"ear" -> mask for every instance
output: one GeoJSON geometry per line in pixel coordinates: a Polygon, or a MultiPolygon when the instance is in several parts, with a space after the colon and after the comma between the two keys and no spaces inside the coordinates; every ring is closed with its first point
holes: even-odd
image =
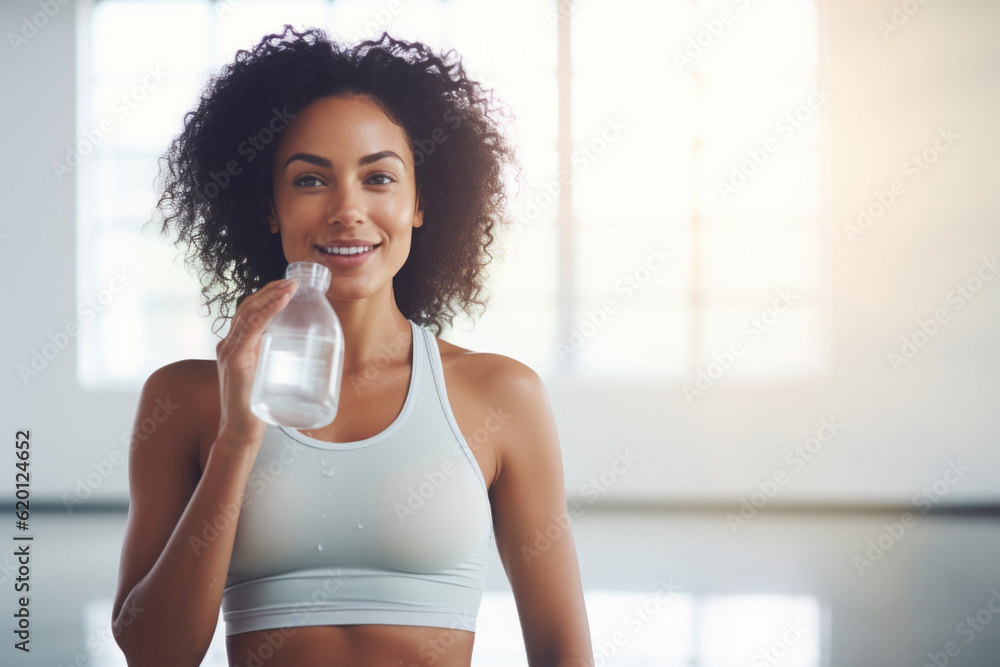
{"type": "Polygon", "coordinates": [[[423,214],[422,205],[420,199],[420,195],[418,191],[416,198],[415,209],[413,220],[413,228],[417,228],[423,225],[423,214]]]}
{"type": "Polygon", "coordinates": [[[279,233],[279,227],[273,201],[270,204],[270,212],[268,215],[268,220],[270,232],[273,234],[279,233]]]}

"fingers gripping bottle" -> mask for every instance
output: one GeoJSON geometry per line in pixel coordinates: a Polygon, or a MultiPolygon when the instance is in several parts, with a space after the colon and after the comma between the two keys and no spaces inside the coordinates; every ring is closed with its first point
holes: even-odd
{"type": "Polygon", "coordinates": [[[286,278],[297,279],[298,287],[288,303],[271,321],[263,334],[251,396],[251,410],[260,419],[270,424],[300,429],[311,429],[326,426],[334,420],[337,412],[344,356],[344,339],[342,329],[336,314],[325,295],[331,280],[331,273],[325,266],[311,262],[294,262],[286,268],[286,278]]]}

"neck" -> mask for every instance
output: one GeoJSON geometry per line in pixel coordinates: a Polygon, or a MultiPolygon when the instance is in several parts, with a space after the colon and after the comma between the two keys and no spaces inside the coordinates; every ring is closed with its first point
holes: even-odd
{"type": "Polygon", "coordinates": [[[396,305],[392,289],[366,299],[347,301],[330,300],[342,327],[345,341],[344,358],[344,374],[360,373],[369,368],[382,368],[399,363],[410,363],[412,336],[410,324],[396,305]]]}

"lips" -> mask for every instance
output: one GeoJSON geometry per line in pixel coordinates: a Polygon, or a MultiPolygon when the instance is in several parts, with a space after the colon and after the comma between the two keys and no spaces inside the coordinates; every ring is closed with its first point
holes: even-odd
{"type": "Polygon", "coordinates": [[[317,243],[315,245],[322,248],[341,247],[368,246],[378,245],[382,242],[376,241],[372,241],[358,238],[360,239],[333,239],[317,243]]]}
{"type": "Polygon", "coordinates": [[[378,246],[380,244],[359,244],[357,245],[317,246],[320,250],[328,254],[342,256],[351,255],[370,250],[378,246]]]}
{"type": "Polygon", "coordinates": [[[315,253],[321,263],[329,267],[356,267],[363,263],[371,256],[378,252],[381,243],[374,243],[362,240],[344,240],[315,246],[315,253]],[[370,248],[363,251],[352,251],[348,254],[334,254],[327,252],[326,248],[336,248],[370,248]]]}

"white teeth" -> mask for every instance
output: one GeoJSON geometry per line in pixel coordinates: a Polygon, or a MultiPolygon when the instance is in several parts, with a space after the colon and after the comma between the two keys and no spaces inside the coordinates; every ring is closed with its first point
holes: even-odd
{"type": "Polygon", "coordinates": [[[351,255],[372,250],[375,246],[352,246],[348,247],[336,247],[322,248],[328,254],[347,255],[351,255]]]}

